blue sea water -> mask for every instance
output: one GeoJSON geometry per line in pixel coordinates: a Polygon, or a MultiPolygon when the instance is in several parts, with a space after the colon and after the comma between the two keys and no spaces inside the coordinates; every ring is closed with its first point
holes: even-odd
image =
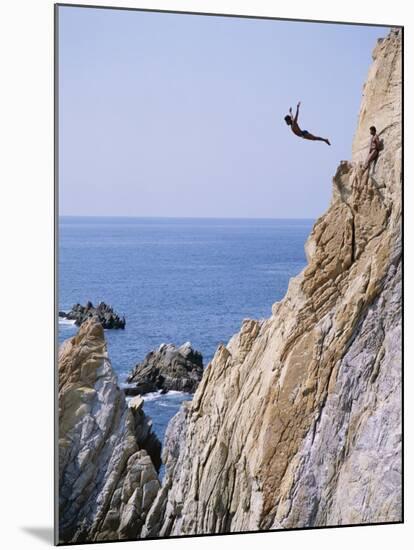
{"type": "MultiPolygon", "coordinates": [[[[189,340],[203,355],[205,365],[210,361],[219,343],[226,343],[239,328],[244,318],[260,319],[270,316],[272,304],[284,296],[290,278],[299,273],[305,264],[304,244],[313,224],[313,220],[239,219],[103,218],[61,217],[59,221],[59,310],[68,310],[77,302],[84,304],[90,299],[94,304],[103,301],[112,306],[117,313],[126,317],[126,330],[105,330],[111,361],[121,386],[134,365],[150,351],[166,341],[179,345],[189,340]]],[[[145,411],[152,417],[156,433],[163,440],[167,423],[177,411],[181,402],[192,397],[177,391],[164,395],[150,394],[145,397],[145,411]]],[[[77,328],[68,323],[59,323],[59,343],[76,333],[77,328]]]]}

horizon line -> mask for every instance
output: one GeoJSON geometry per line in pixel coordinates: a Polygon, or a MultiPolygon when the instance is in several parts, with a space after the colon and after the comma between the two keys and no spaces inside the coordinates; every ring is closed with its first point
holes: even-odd
{"type": "Polygon", "coordinates": [[[230,220],[228,219],[237,220],[313,220],[317,217],[259,217],[237,216],[162,216],[124,215],[89,215],[67,214],[59,214],[57,218],[112,218],[135,219],[184,219],[193,220],[197,219],[220,220],[230,220]]]}

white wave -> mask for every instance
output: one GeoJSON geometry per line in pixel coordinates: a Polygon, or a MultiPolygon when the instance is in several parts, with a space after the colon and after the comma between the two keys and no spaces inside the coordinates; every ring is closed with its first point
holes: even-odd
{"type": "Polygon", "coordinates": [[[64,318],[60,317],[58,319],[59,325],[74,326],[76,321],[74,320],[64,318]]]}
{"type": "MultiPolygon", "coordinates": [[[[190,400],[193,398],[192,394],[185,392],[173,390],[167,391],[169,392],[164,393],[160,390],[155,392],[150,392],[142,395],[140,394],[136,394],[143,398],[144,401],[153,401],[158,399],[171,397],[176,396],[183,396],[183,397],[187,396],[187,399],[190,400]]],[[[121,383],[119,388],[124,389],[130,387],[134,387],[134,385],[126,383],[121,383]]],[[[126,401],[128,402],[135,396],[126,396],[126,401]]]]}
{"type": "Polygon", "coordinates": [[[188,399],[192,399],[192,394],[185,392],[175,390],[171,390],[165,393],[164,393],[160,391],[156,392],[152,392],[145,394],[142,396],[145,402],[146,401],[151,401],[163,398],[168,400],[168,397],[179,396],[184,396],[182,397],[188,396],[188,399]]]}
{"type": "Polygon", "coordinates": [[[157,391],[159,392],[152,392],[142,395],[142,397],[144,400],[145,401],[152,401],[157,399],[166,395],[166,394],[161,393],[161,391],[157,391]]]}

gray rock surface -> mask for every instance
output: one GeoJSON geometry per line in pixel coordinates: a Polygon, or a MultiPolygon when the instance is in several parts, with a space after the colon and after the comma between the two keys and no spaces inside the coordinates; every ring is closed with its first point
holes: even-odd
{"type": "Polygon", "coordinates": [[[93,305],[89,300],[85,306],[78,303],[73,306],[71,310],[67,312],[61,311],[59,313],[59,317],[75,321],[76,326],[79,326],[86,320],[93,318],[101,324],[106,329],[124,329],[126,324],[125,317],[121,317],[114,312],[113,308],[103,302],[96,306],[93,305]]]}
{"type": "Polygon", "coordinates": [[[159,464],[156,454],[156,439],[151,430],[151,423],[137,403],[128,409],[123,392],[119,388],[108,357],[102,326],[92,319],[83,323],[77,335],[63,343],[59,351],[59,538],[61,543],[134,538],[138,536],[150,506],[160,486],[156,471],[147,450],[159,464]]]}
{"type": "Polygon", "coordinates": [[[203,374],[203,361],[201,353],[194,350],[188,342],[177,348],[172,344],[161,344],[158,350],[155,350],[148,353],[143,362],[136,365],[131,374],[127,379],[127,383],[135,385],[124,389],[127,395],[143,394],[160,390],[165,392],[173,390],[193,393],[196,389],[200,381],[203,374]]]}

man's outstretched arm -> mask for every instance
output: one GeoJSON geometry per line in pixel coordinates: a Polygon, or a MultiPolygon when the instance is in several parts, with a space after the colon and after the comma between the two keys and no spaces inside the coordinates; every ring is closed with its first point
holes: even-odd
{"type": "Polygon", "coordinates": [[[295,122],[297,122],[299,114],[299,110],[301,103],[302,102],[298,102],[296,112],[294,119],[295,122]]]}

